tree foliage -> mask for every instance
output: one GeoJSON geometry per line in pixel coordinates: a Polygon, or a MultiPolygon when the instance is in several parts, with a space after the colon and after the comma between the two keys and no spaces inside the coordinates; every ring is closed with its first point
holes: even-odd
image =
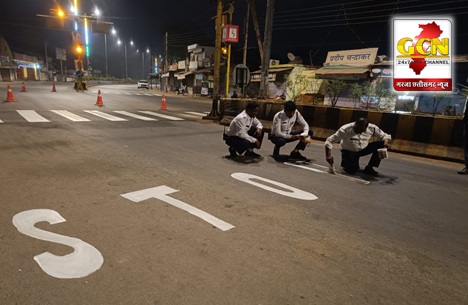
{"type": "Polygon", "coordinates": [[[337,103],[339,98],[344,90],[347,88],[347,84],[344,81],[340,80],[324,80],[323,84],[324,95],[326,95],[329,99],[332,107],[335,107],[337,103]]]}

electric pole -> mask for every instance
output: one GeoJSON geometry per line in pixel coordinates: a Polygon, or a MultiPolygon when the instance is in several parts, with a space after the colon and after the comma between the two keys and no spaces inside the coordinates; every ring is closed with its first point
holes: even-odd
{"type": "Polygon", "coordinates": [[[244,38],[244,42],[243,59],[243,64],[246,65],[247,57],[248,39],[249,24],[250,12],[250,5],[248,1],[249,0],[246,0],[247,6],[246,16],[245,19],[244,38]]]}
{"type": "Polygon", "coordinates": [[[275,0],[267,0],[266,16],[265,21],[265,30],[263,48],[264,54],[262,62],[261,76],[260,89],[260,97],[265,98],[263,97],[268,97],[268,84],[269,64],[271,51],[272,35],[274,8],[275,0]]]}
{"type": "Polygon", "coordinates": [[[217,0],[216,30],[215,52],[214,61],[214,77],[213,92],[212,109],[208,116],[203,118],[210,119],[218,119],[219,116],[218,111],[219,86],[220,80],[220,65],[221,51],[222,29],[222,22],[223,4],[223,0],[217,0]]]}

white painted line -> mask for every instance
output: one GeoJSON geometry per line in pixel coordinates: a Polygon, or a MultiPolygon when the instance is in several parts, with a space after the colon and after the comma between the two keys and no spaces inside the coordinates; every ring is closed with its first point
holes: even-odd
{"type": "Polygon", "coordinates": [[[131,113],[126,111],[113,111],[119,114],[135,118],[146,121],[157,121],[157,119],[147,117],[136,114],[131,113]]]}
{"type": "Polygon", "coordinates": [[[142,95],[144,94],[139,93],[135,93],[135,95],[143,96],[142,95]]]}
{"type": "Polygon", "coordinates": [[[203,220],[209,223],[223,231],[227,231],[235,227],[234,226],[216,217],[201,210],[181,201],[167,195],[178,191],[167,186],[163,185],[161,186],[155,187],[133,192],[121,194],[121,196],[134,202],[140,202],[151,198],[155,198],[163,201],[173,206],[188,212],[193,215],[198,217],[203,220]]]}
{"type": "Polygon", "coordinates": [[[153,94],[147,93],[143,95],[149,96],[153,96],[153,94]]]}
{"type": "Polygon", "coordinates": [[[79,122],[90,121],[90,120],[74,114],[68,111],[64,110],[50,110],[53,112],[68,119],[72,121],[79,122]]]}
{"type": "Polygon", "coordinates": [[[324,170],[315,169],[311,167],[302,165],[299,165],[287,162],[284,162],[284,164],[312,171],[320,173],[330,174],[331,175],[345,178],[349,180],[354,181],[361,184],[365,185],[370,184],[370,182],[362,179],[351,177],[346,175],[338,174],[339,173],[333,174],[329,173],[328,171],[328,167],[323,166],[316,164],[311,164],[313,165],[326,168],[327,170],[323,171],[324,170]]]}
{"type": "Polygon", "coordinates": [[[133,95],[133,93],[125,92],[123,93],[126,95],[133,95]]]}
{"type": "Polygon", "coordinates": [[[0,122],[0,123],[4,123],[1,119],[0,122]]]}
{"type": "Polygon", "coordinates": [[[154,94],[154,95],[159,97],[163,95],[160,94],[154,94]]]}
{"type": "Polygon", "coordinates": [[[206,116],[207,114],[208,113],[194,112],[186,112],[184,113],[189,114],[197,116],[206,116]]]}
{"type": "Polygon", "coordinates": [[[177,121],[184,120],[184,119],[172,116],[170,116],[154,112],[150,111],[139,111],[139,112],[155,116],[163,118],[170,120],[177,121]]]}
{"type": "Polygon", "coordinates": [[[118,117],[105,113],[100,111],[92,110],[85,110],[85,112],[89,113],[102,118],[112,121],[128,121],[128,120],[118,117]]]}
{"type": "Polygon", "coordinates": [[[29,122],[51,122],[48,120],[36,113],[36,111],[32,110],[17,110],[18,113],[29,122]]]}

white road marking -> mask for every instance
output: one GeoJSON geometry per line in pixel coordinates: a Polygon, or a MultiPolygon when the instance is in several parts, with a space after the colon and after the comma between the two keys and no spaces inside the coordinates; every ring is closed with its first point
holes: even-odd
{"type": "Polygon", "coordinates": [[[17,110],[18,113],[25,119],[29,122],[51,122],[48,120],[36,113],[36,111],[32,110],[17,110]]]}
{"type": "Polygon", "coordinates": [[[328,170],[328,167],[312,163],[311,165],[326,168],[327,170],[321,170],[310,167],[309,166],[299,165],[287,162],[284,162],[284,164],[312,171],[316,172],[321,173],[329,174],[334,176],[343,177],[349,180],[365,185],[370,184],[370,182],[362,179],[356,178],[341,174],[335,173],[337,174],[331,174],[328,170]]]}
{"type": "Polygon", "coordinates": [[[17,214],[13,217],[12,222],[19,232],[26,235],[37,239],[65,245],[71,247],[74,251],[68,254],[61,256],[46,252],[34,256],[34,260],[38,263],[40,267],[44,272],[53,277],[62,279],[83,278],[100,269],[104,261],[102,254],[93,246],[77,238],[63,235],[36,228],[35,224],[41,222],[47,222],[50,224],[62,223],[66,221],[59,213],[53,210],[45,209],[35,209],[21,212],[17,214]]]}
{"type": "Polygon", "coordinates": [[[102,118],[112,121],[128,121],[128,120],[118,117],[105,113],[100,111],[92,110],[85,110],[85,112],[89,113],[102,118]]]}
{"type": "Polygon", "coordinates": [[[153,94],[147,93],[143,95],[150,96],[155,96],[153,94]]]}
{"type": "Polygon", "coordinates": [[[146,121],[157,121],[157,119],[147,117],[136,114],[131,113],[126,111],[113,111],[119,114],[135,118],[146,121]]]}
{"type": "Polygon", "coordinates": [[[184,113],[189,114],[197,116],[205,116],[210,113],[208,112],[209,113],[194,112],[186,112],[184,113]]]}
{"type": "Polygon", "coordinates": [[[125,92],[124,93],[124,94],[129,95],[133,95],[133,93],[125,92]]]}
{"type": "Polygon", "coordinates": [[[1,119],[0,122],[0,123],[4,123],[1,119]]]}
{"type": "Polygon", "coordinates": [[[121,196],[134,202],[140,202],[151,198],[155,198],[163,201],[173,206],[181,209],[188,212],[193,215],[198,217],[203,220],[209,223],[223,231],[227,231],[235,227],[234,226],[216,217],[190,205],[167,195],[178,191],[167,186],[163,185],[156,187],[128,193],[120,195],[121,196]]]}
{"type": "Polygon", "coordinates": [[[234,173],[230,176],[236,179],[269,191],[285,196],[298,199],[305,200],[315,200],[319,198],[311,193],[303,191],[285,184],[255,175],[244,173],[234,173]],[[272,185],[277,186],[282,189],[277,189],[258,182],[253,181],[253,179],[262,181],[272,185]],[[284,189],[288,190],[290,191],[284,191],[284,189]]]}
{"type": "Polygon", "coordinates": [[[139,111],[139,112],[155,116],[163,118],[170,120],[177,121],[184,120],[184,119],[172,116],[162,114],[150,111],[139,111]]]}
{"type": "Polygon", "coordinates": [[[53,112],[70,120],[73,121],[77,122],[90,121],[90,120],[74,114],[68,111],[64,110],[50,110],[53,112]]]}

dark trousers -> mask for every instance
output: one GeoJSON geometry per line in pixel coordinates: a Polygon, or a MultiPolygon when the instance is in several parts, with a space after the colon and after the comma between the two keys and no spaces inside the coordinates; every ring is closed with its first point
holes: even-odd
{"type": "MultiPolygon", "coordinates": [[[[238,154],[243,154],[246,150],[256,148],[256,147],[255,143],[253,143],[245,139],[235,136],[226,136],[226,137],[225,141],[227,145],[235,149],[238,154]]],[[[261,134],[256,134],[256,128],[251,128],[248,132],[249,135],[254,137],[259,141],[261,146],[263,139],[264,135],[264,131],[262,130],[261,134]]]]}
{"type": "MultiPolygon", "coordinates": [[[[281,137],[277,137],[271,134],[270,138],[271,142],[275,144],[275,150],[278,150],[286,144],[294,141],[298,141],[298,139],[288,139],[281,137]]],[[[299,140],[299,142],[296,146],[295,149],[302,150],[304,150],[306,146],[306,142],[305,144],[304,142],[299,140]]],[[[295,130],[297,131],[293,131],[289,134],[293,135],[297,135],[303,133],[303,130],[295,130]]],[[[312,137],[313,133],[310,129],[308,135],[312,137]]]]}
{"type": "Polygon", "coordinates": [[[361,151],[355,152],[342,149],[341,151],[342,155],[342,160],[341,165],[345,171],[352,174],[357,172],[359,169],[359,161],[360,157],[372,154],[371,158],[367,166],[378,167],[380,164],[380,159],[377,150],[384,147],[384,141],[377,141],[375,142],[369,143],[369,145],[361,151]]]}

